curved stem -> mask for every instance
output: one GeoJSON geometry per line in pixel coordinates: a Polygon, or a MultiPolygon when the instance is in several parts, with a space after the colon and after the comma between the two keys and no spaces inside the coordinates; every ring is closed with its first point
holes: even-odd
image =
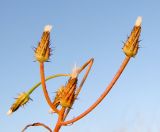
{"type": "Polygon", "coordinates": [[[102,94],[97,100],[94,104],[93,104],[84,112],[78,116],[73,119],[69,120],[70,121],[61,122],[62,125],[65,125],[73,123],[79,120],[85,116],[90,112],[102,101],[112,88],[122,73],[128,63],[130,59],[130,57],[127,57],[127,55],[123,62],[116,74],[106,89],[102,94]]]}
{"type": "MultiPolygon", "coordinates": [[[[49,76],[44,80],[47,81],[54,78],[59,77],[66,76],[70,76],[70,74],[54,74],[56,75],[49,76]]],[[[30,89],[27,93],[30,95],[37,87],[41,85],[41,82],[38,83],[30,89]]]]}
{"type": "Polygon", "coordinates": [[[50,132],[52,132],[52,131],[49,127],[42,123],[38,123],[40,122],[36,123],[35,123],[27,125],[22,131],[23,132],[28,128],[32,126],[41,126],[45,128],[50,132]]]}
{"type": "MultiPolygon", "coordinates": [[[[78,95],[78,96],[82,88],[85,81],[91,69],[92,66],[93,65],[94,59],[92,58],[86,62],[84,65],[80,68],[79,73],[81,73],[88,66],[88,68],[79,86],[79,88],[77,90],[75,94],[75,98],[77,98],[78,95]],[[89,66],[88,65],[89,65],[89,66]]],[[[69,113],[70,112],[70,108],[68,108],[64,116],[64,121],[69,113]]],[[[74,103],[74,100],[71,106],[71,109],[74,103]]]]}
{"type": "Polygon", "coordinates": [[[81,67],[80,72],[84,70],[86,67],[87,66],[89,67],[88,68],[81,82],[79,87],[76,92],[76,97],[77,97],[81,90],[86,79],[87,78],[93,64],[94,60],[92,57],[89,61],[88,61],[81,67]],[[88,65],[89,65],[90,66],[88,66],[88,65]]]}
{"type": "Polygon", "coordinates": [[[57,113],[59,113],[59,111],[52,103],[48,94],[48,92],[46,88],[45,78],[44,67],[44,63],[42,63],[44,62],[40,63],[40,70],[41,82],[44,95],[48,104],[51,108],[51,109],[57,113]]]}

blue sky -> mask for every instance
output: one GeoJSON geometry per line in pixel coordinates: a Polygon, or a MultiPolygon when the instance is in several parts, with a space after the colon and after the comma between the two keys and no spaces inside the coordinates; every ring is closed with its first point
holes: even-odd
{"type": "MultiPolygon", "coordinates": [[[[10,132],[8,131],[19,132],[27,124],[35,122],[42,122],[54,128],[56,122],[57,116],[48,114],[49,108],[44,99],[41,87],[34,92],[31,97],[34,101],[21,108],[10,116],[7,116],[6,114],[18,93],[26,91],[40,80],[39,73],[39,67],[38,63],[34,62],[34,54],[32,47],[36,46],[41,36],[44,26],[48,24],[54,25],[51,34],[51,43],[54,48],[50,63],[45,64],[46,75],[61,73],[69,73],[74,65],[74,63],[81,65],[91,57],[95,59],[94,65],[85,84],[77,102],[75,104],[68,118],[72,118],[85,110],[99,97],[118,69],[125,56],[122,51],[122,41],[125,41],[131,30],[138,15],[143,17],[140,49],[137,56],[130,61],[126,69],[110,93],[97,108],[84,118],[70,126],[63,127],[60,132],[97,132],[101,131],[116,132],[160,132],[160,107],[158,102],[160,101],[159,78],[160,73],[159,70],[160,64],[159,60],[160,52],[159,38],[160,32],[160,7],[159,9],[160,2],[157,0],[134,0],[136,1],[122,0],[118,1],[114,0],[64,0],[29,1],[19,1],[21,0],[9,1],[1,1],[0,8],[0,14],[1,18],[0,23],[0,54],[1,58],[0,73],[1,86],[0,107],[0,131],[10,132]]],[[[48,81],[47,85],[52,99],[56,90],[61,85],[68,81],[64,78],[48,81]]],[[[27,132],[44,132],[45,129],[38,127],[31,127],[27,132]]]]}

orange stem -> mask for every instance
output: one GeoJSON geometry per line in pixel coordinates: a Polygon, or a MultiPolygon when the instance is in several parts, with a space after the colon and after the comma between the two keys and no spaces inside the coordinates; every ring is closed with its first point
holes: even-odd
{"type": "Polygon", "coordinates": [[[44,63],[40,63],[40,68],[41,82],[42,86],[44,95],[48,104],[51,108],[51,109],[57,113],[59,113],[59,110],[54,107],[52,103],[48,94],[48,92],[46,88],[45,78],[44,67],[44,63]]]}
{"type": "Polygon", "coordinates": [[[60,129],[62,125],[61,122],[62,122],[64,118],[64,115],[66,108],[64,107],[63,106],[59,112],[58,120],[56,125],[54,129],[54,132],[59,132],[60,129]]]}
{"type": "MultiPolygon", "coordinates": [[[[88,66],[88,67],[84,76],[85,77],[83,77],[78,89],[77,88],[75,95],[75,97],[76,99],[79,94],[81,90],[86,79],[87,78],[93,64],[94,60],[92,57],[91,59],[86,62],[80,69],[79,74],[88,66]]],[[[65,120],[70,111],[70,108],[68,108],[64,116],[64,120],[65,120]]],[[[71,106],[71,109],[73,104],[74,104],[74,100],[71,106]]]]}
{"type": "Polygon", "coordinates": [[[86,67],[87,66],[89,67],[88,68],[80,84],[78,90],[77,88],[76,97],[77,97],[80,92],[85,81],[90,71],[94,61],[94,59],[92,58],[88,61],[81,67],[80,72],[82,72],[86,67]],[[89,65],[90,66],[88,66],[88,65],[89,65]]]}
{"type": "Polygon", "coordinates": [[[112,88],[122,73],[128,63],[130,59],[130,57],[127,57],[127,55],[123,62],[116,74],[106,89],[102,94],[97,100],[94,104],[93,104],[84,112],[78,116],[68,121],[62,122],[61,121],[61,125],[64,125],[71,124],[79,120],[85,116],[95,108],[106,96],[112,88]]]}

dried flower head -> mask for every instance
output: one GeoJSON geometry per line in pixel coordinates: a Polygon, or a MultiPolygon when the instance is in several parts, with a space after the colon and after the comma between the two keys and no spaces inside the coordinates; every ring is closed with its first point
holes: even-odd
{"type": "Polygon", "coordinates": [[[134,26],[130,35],[127,40],[124,44],[123,48],[123,52],[127,55],[126,56],[130,57],[134,57],[137,53],[139,48],[139,40],[141,29],[142,17],[138,17],[134,26]]]}
{"type": "Polygon", "coordinates": [[[70,108],[73,103],[75,99],[75,93],[77,82],[77,78],[70,78],[68,81],[68,82],[65,87],[62,93],[60,94],[62,94],[60,100],[60,104],[61,106],[70,108]]]}
{"type": "Polygon", "coordinates": [[[57,108],[60,103],[60,99],[62,98],[63,91],[64,93],[65,86],[61,86],[63,87],[60,87],[56,93],[55,100],[54,98],[53,105],[57,108]]]}
{"type": "Polygon", "coordinates": [[[44,29],[44,31],[42,35],[41,40],[38,45],[38,46],[35,50],[35,57],[37,61],[41,62],[45,62],[49,60],[51,50],[50,45],[50,32],[52,28],[52,26],[50,25],[46,25],[44,29]]]}
{"type": "Polygon", "coordinates": [[[15,103],[11,106],[10,110],[7,112],[7,115],[9,115],[16,111],[19,107],[24,106],[30,99],[29,94],[24,92],[20,94],[19,95],[16,99],[15,103]]]}
{"type": "MultiPolygon", "coordinates": [[[[64,107],[66,107],[70,108],[75,99],[75,93],[77,81],[77,78],[71,78],[67,81],[69,82],[64,86],[61,87],[57,90],[56,95],[53,102],[54,107],[56,107],[56,108],[60,105],[64,107]]],[[[49,112],[51,113],[55,111],[50,110],[49,112]]]]}
{"type": "MultiPolygon", "coordinates": [[[[73,69],[72,68],[72,73],[70,75],[70,79],[69,79],[67,84],[65,86],[61,86],[56,92],[56,95],[52,104],[57,108],[60,105],[66,107],[70,107],[74,101],[75,97],[75,93],[77,81],[77,78],[79,74],[80,69],[75,65],[73,69]]],[[[53,113],[54,112],[51,108],[51,110],[49,110],[49,113],[53,113]]]]}

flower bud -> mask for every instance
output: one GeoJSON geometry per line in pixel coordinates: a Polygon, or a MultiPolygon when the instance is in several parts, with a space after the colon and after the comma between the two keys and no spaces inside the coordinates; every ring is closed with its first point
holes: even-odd
{"type": "Polygon", "coordinates": [[[60,105],[64,107],[66,107],[70,108],[72,105],[75,99],[75,92],[78,78],[77,80],[77,78],[79,74],[79,71],[80,69],[76,67],[76,64],[75,66],[72,70],[72,73],[70,74],[70,78],[65,86],[60,87],[56,93],[56,95],[53,102],[54,107],[56,107],[56,108],[60,105]]]}
{"type": "Polygon", "coordinates": [[[52,28],[52,26],[51,25],[47,25],[46,27],[45,25],[44,31],[42,35],[41,40],[38,45],[38,46],[35,50],[35,57],[37,61],[41,62],[45,62],[49,60],[51,50],[50,47],[50,32],[52,28]]]}
{"type": "Polygon", "coordinates": [[[139,39],[141,30],[141,26],[142,18],[140,17],[138,17],[136,21],[135,26],[134,26],[130,35],[127,40],[124,44],[123,48],[123,52],[124,52],[126,56],[130,57],[134,57],[137,53],[139,48],[139,39]]]}
{"type": "Polygon", "coordinates": [[[63,91],[61,96],[60,101],[61,106],[70,108],[71,107],[73,102],[74,102],[75,98],[75,93],[77,82],[77,78],[70,78],[68,82],[65,87],[64,91],[63,91]]]}
{"type": "Polygon", "coordinates": [[[60,102],[60,100],[63,94],[63,92],[65,88],[65,86],[61,86],[63,87],[60,87],[56,93],[55,100],[54,98],[53,105],[57,108],[60,102]]]}
{"type": "Polygon", "coordinates": [[[10,110],[7,112],[7,115],[9,115],[16,111],[19,107],[24,106],[30,99],[29,94],[28,94],[24,92],[24,93],[19,94],[19,95],[16,99],[15,103],[11,106],[10,110]]]}

